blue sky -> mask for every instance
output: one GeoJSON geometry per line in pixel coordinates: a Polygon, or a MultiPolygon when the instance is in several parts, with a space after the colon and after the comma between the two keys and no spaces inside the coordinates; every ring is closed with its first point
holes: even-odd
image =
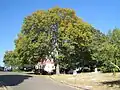
{"type": "Polygon", "coordinates": [[[100,30],[104,33],[105,33],[109,32],[107,31],[116,27],[120,28],[120,0],[0,0],[0,38],[0,65],[3,65],[2,60],[3,60],[4,52],[7,50],[13,50],[14,48],[14,40],[19,32],[20,32],[23,20],[26,16],[37,10],[46,10],[53,7],[58,6],[64,8],[71,8],[75,10],[78,17],[80,17],[85,21],[89,23],[95,27],[96,28],[100,30]]]}

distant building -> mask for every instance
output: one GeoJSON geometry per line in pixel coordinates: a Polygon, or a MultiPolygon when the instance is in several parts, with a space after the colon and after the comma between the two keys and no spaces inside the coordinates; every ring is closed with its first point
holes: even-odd
{"type": "Polygon", "coordinates": [[[35,72],[37,73],[41,73],[41,74],[46,72],[47,73],[51,74],[52,73],[54,72],[55,68],[54,60],[52,59],[50,59],[46,58],[46,59],[39,61],[35,66],[35,72]]]}

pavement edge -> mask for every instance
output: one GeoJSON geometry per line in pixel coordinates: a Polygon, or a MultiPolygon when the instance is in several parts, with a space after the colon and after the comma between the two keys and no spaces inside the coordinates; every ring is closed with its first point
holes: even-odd
{"type": "Polygon", "coordinates": [[[82,86],[79,86],[67,83],[67,82],[62,81],[58,81],[53,78],[54,77],[48,76],[50,79],[56,82],[61,83],[70,87],[80,90],[82,89],[83,90],[92,90],[90,88],[86,88],[82,86]]]}
{"type": "Polygon", "coordinates": [[[8,86],[6,86],[6,84],[0,81],[1,87],[2,85],[3,90],[12,90],[12,88],[8,86]]]}

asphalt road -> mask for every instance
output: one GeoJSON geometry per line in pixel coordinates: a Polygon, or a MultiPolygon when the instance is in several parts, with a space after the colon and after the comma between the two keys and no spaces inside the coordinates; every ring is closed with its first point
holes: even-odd
{"type": "Polygon", "coordinates": [[[26,74],[21,73],[9,72],[0,72],[0,82],[4,83],[7,87],[9,90],[77,90],[74,88],[72,88],[62,84],[55,82],[48,78],[46,78],[42,76],[38,76],[26,74]]]}

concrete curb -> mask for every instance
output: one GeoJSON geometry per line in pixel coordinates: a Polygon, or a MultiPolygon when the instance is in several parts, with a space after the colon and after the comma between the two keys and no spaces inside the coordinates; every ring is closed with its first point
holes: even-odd
{"type": "Polygon", "coordinates": [[[53,78],[54,77],[49,76],[50,79],[59,83],[61,83],[67,85],[67,86],[75,88],[81,90],[79,89],[86,90],[90,90],[92,89],[87,87],[81,86],[79,86],[67,83],[67,82],[62,81],[58,81],[53,78]]]}
{"type": "Polygon", "coordinates": [[[6,85],[2,83],[4,82],[0,82],[0,86],[4,89],[2,90],[8,90],[6,86],[4,86],[6,85]]]}
{"type": "Polygon", "coordinates": [[[9,86],[8,86],[3,82],[0,81],[0,83],[3,88],[3,90],[14,90],[9,86]]]}

